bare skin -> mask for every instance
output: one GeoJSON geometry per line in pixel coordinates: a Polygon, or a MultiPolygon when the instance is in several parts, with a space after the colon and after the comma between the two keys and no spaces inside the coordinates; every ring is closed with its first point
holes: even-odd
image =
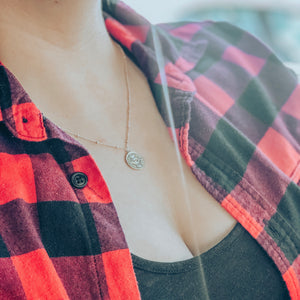
{"type": "MultiPolygon", "coordinates": [[[[13,0],[1,2],[0,19],[0,59],[16,76],[39,109],[53,122],[61,127],[95,139],[103,139],[110,144],[123,145],[125,136],[127,103],[126,98],[126,89],[122,67],[122,55],[107,33],[100,11],[100,0],[66,0],[62,1],[34,0],[13,0]]],[[[203,188],[182,160],[187,189],[183,185],[174,145],[158,112],[146,79],[142,72],[129,60],[129,76],[132,89],[130,146],[145,156],[146,166],[143,171],[132,171],[123,162],[124,153],[120,150],[108,148],[78,139],[91,154],[106,180],[131,252],[144,258],[156,261],[176,261],[193,257],[211,248],[228,234],[236,222],[203,188]]]]}

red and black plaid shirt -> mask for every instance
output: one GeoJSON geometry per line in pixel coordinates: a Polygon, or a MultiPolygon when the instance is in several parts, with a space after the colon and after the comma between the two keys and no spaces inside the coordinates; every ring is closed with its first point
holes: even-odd
{"type": "MultiPolygon", "coordinates": [[[[158,108],[167,127],[171,127],[166,108],[167,94],[173,111],[175,130],[180,151],[197,179],[228,212],[239,221],[266,251],[278,267],[289,290],[292,300],[300,299],[300,183],[300,87],[294,74],[281,63],[272,51],[251,35],[227,23],[221,22],[184,22],[168,24],[152,25],[121,2],[103,1],[103,14],[109,34],[125,49],[127,54],[141,69],[147,77],[158,108]],[[160,42],[162,57],[153,40],[154,34],[156,40],[160,42]],[[163,67],[158,65],[158,59],[162,61],[163,67]],[[166,77],[167,88],[163,83],[166,77]]],[[[133,269],[130,253],[107,186],[96,164],[85,148],[42,115],[16,78],[5,66],[1,64],[0,69],[0,299],[141,299],[133,269]]]]}

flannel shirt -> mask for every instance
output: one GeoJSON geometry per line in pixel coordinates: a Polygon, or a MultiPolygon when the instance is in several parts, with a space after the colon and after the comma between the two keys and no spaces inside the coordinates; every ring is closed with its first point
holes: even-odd
{"type": "MultiPolygon", "coordinates": [[[[256,240],[273,260],[280,271],[289,291],[292,300],[300,299],[300,182],[300,107],[299,103],[300,89],[295,74],[283,65],[269,48],[248,33],[226,22],[182,22],[152,25],[121,1],[103,1],[103,15],[108,32],[124,49],[129,57],[139,66],[148,79],[158,110],[191,171],[208,191],[256,240]],[[167,111],[167,94],[170,102],[175,123],[169,121],[167,111]],[[160,50],[154,47],[154,39],[159,42],[160,50]]],[[[90,154],[83,146],[42,115],[14,75],[1,63],[0,70],[0,299],[141,299],[127,243],[105,180],[90,154]],[[87,177],[87,185],[78,188],[72,184],[75,172],[83,172],[87,177]]]]}

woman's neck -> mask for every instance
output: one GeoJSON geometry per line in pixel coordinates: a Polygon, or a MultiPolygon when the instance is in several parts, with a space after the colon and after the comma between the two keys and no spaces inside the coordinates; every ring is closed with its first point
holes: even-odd
{"type": "MultiPolygon", "coordinates": [[[[123,87],[124,83],[123,64],[122,55],[110,38],[105,26],[101,6],[101,0],[11,0],[9,1],[0,1],[0,60],[17,78],[39,107],[55,111],[59,105],[80,112],[83,104],[86,99],[76,96],[78,91],[89,88],[93,95],[106,95],[105,99],[110,97],[118,100],[120,92],[114,87],[118,86],[123,87]],[[37,101],[46,101],[46,103],[37,103],[37,101]],[[40,97],[44,94],[48,99],[40,97]],[[67,94],[71,97],[61,96],[67,94]]],[[[95,96],[95,105],[105,98],[95,96]]]]}
{"type": "Polygon", "coordinates": [[[0,1],[0,21],[1,35],[10,35],[23,34],[25,38],[35,39],[37,42],[44,43],[47,47],[59,49],[63,51],[67,51],[71,50],[78,51],[93,42],[95,36],[100,37],[107,36],[107,32],[103,20],[101,6],[101,0],[12,0],[8,1],[0,1]]]}
{"type": "Polygon", "coordinates": [[[107,31],[102,14],[101,4],[101,0],[11,0],[9,1],[0,1],[0,61],[16,74],[23,74],[20,69],[30,68],[33,73],[44,62],[57,66],[81,64],[96,63],[95,67],[100,67],[99,70],[109,70],[114,62],[120,58],[115,49],[107,31]],[[78,58],[82,59],[79,63],[78,58]]]}

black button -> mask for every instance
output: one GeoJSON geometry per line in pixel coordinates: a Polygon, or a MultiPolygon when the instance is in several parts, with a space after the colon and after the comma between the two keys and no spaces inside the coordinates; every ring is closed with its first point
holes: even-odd
{"type": "Polygon", "coordinates": [[[71,183],[73,187],[81,189],[85,187],[87,185],[88,179],[87,175],[81,172],[76,172],[71,175],[71,183]]]}

